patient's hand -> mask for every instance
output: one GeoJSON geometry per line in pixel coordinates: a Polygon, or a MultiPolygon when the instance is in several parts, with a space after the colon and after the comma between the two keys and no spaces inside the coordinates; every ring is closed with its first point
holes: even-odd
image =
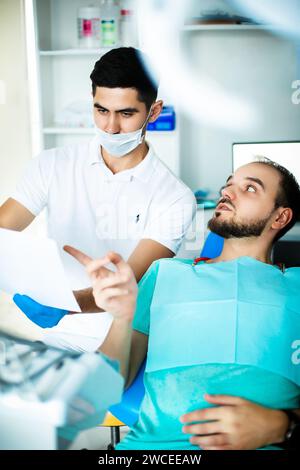
{"type": "Polygon", "coordinates": [[[110,313],[116,318],[132,321],[135,310],[137,291],[137,283],[133,272],[129,264],[125,262],[119,254],[112,252],[107,253],[105,257],[93,261],[89,256],[72,247],[66,246],[64,249],[86,267],[87,272],[91,278],[93,289],[93,293],[95,300],[97,306],[110,313]],[[115,267],[117,271],[112,271],[106,267],[111,262],[115,267]]]}
{"type": "Polygon", "coordinates": [[[255,449],[275,443],[283,442],[288,426],[288,416],[282,411],[263,407],[244,399],[238,397],[222,395],[205,395],[205,399],[210,403],[218,406],[194,411],[183,416],[179,419],[183,423],[191,423],[195,421],[212,421],[210,422],[194,424],[184,426],[183,432],[193,435],[189,441],[194,444],[205,450],[248,450],[255,449]]]}

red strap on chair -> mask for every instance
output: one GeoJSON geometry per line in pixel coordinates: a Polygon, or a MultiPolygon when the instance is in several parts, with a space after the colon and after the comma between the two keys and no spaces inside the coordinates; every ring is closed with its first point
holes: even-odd
{"type": "Polygon", "coordinates": [[[198,257],[200,258],[195,258],[193,263],[193,267],[194,266],[200,262],[201,261],[206,261],[212,259],[208,257],[198,257]]]}

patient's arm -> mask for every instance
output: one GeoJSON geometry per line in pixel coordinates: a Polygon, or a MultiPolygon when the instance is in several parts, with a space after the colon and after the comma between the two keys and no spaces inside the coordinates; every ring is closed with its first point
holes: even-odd
{"type": "Polygon", "coordinates": [[[119,361],[120,367],[120,371],[124,378],[126,386],[133,380],[146,354],[148,341],[148,337],[132,329],[132,323],[135,311],[137,294],[137,285],[134,273],[129,264],[124,261],[120,255],[110,252],[104,257],[100,259],[94,260],[78,250],[72,248],[69,252],[81,263],[85,266],[93,284],[93,295],[97,306],[109,312],[113,315],[113,322],[109,332],[104,342],[101,346],[99,350],[110,357],[119,361]],[[116,270],[112,271],[106,267],[109,263],[113,263],[116,270]]]}
{"type": "MultiPolygon", "coordinates": [[[[287,430],[289,425],[289,420],[286,414],[282,411],[263,407],[247,400],[237,397],[221,395],[205,395],[205,398],[209,403],[220,406],[193,411],[185,415],[180,419],[182,423],[190,423],[194,421],[212,420],[212,422],[184,426],[183,431],[193,435],[191,442],[206,450],[248,450],[255,449],[276,443],[283,442],[287,430]]],[[[300,410],[296,411],[300,416],[300,410]]]]}
{"type": "MultiPolygon", "coordinates": [[[[126,377],[123,373],[125,380],[125,388],[128,388],[134,380],[147,353],[148,343],[148,336],[145,335],[133,329],[131,336],[131,341],[130,354],[128,358],[129,361],[126,370],[126,377]]],[[[124,339],[125,341],[125,350],[127,345],[126,340],[126,329],[128,325],[120,324],[114,321],[110,330],[104,342],[99,349],[102,352],[111,358],[119,360],[122,355],[124,347],[124,339]]]]}

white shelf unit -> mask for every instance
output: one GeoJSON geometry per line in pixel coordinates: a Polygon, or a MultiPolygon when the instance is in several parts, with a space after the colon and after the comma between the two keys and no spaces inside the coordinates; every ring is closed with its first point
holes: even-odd
{"type": "Polygon", "coordinates": [[[182,27],[182,31],[239,31],[253,31],[270,30],[274,29],[271,25],[242,24],[193,24],[191,25],[185,25],[182,27]]]}
{"type": "Polygon", "coordinates": [[[40,50],[39,52],[40,56],[93,56],[100,57],[111,49],[108,48],[104,49],[105,48],[93,49],[79,49],[75,48],[73,49],[51,50],[40,50]]]}
{"type": "Polygon", "coordinates": [[[32,126],[34,134],[31,139],[39,144],[33,146],[35,153],[45,148],[55,147],[75,141],[79,138],[89,138],[93,129],[59,129],[55,124],[55,116],[69,104],[78,101],[91,101],[91,85],[89,77],[95,62],[109,49],[80,49],[77,37],[77,11],[79,7],[89,5],[88,0],[26,0],[27,9],[26,24],[28,30],[34,24],[34,44],[28,44],[29,55],[28,62],[36,65],[37,75],[35,96],[31,98],[31,107],[35,107],[32,114],[39,116],[38,125],[32,126]],[[30,13],[34,17],[31,22],[30,13]],[[40,134],[38,139],[36,133],[40,134]]]}
{"type": "Polygon", "coordinates": [[[89,128],[67,127],[47,127],[43,128],[43,134],[48,135],[56,135],[61,134],[59,135],[70,134],[90,135],[94,134],[94,132],[93,128],[89,128]]]}
{"type": "MultiPolygon", "coordinates": [[[[32,92],[31,106],[33,110],[34,121],[32,125],[32,140],[38,144],[34,145],[34,154],[43,149],[79,142],[85,139],[90,139],[94,131],[90,128],[60,128],[55,122],[55,116],[69,105],[77,101],[90,102],[92,111],[91,84],[89,76],[95,63],[109,49],[80,49],[77,38],[77,11],[79,7],[90,5],[90,0],[26,0],[26,4],[31,5],[33,17],[31,21],[27,21],[27,29],[34,28],[34,44],[29,45],[29,70],[36,69],[36,79],[32,92]]],[[[172,170],[176,174],[180,176],[180,164],[182,132],[181,118],[177,111],[175,132],[148,132],[148,139],[154,146],[158,154],[172,170]]],[[[243,24],[239,25],[184,25],[181,34],[184,42],[198,33],[213,31],[227,32],[250,31],[262,31],[271,29],[267,26],[243,24]]],[[[187,157],[182,154],[182,158],[187,157]]]]}
{"type": "MultiPolygon", "coordinates": [[[[92,135],[94,134],[94,130],[93,128],[73,127],[49,127],[47,128],[43,128],[43,133],[48,135],[55,134],[73,134],[92,135]]],[[[149,131],[147,132],[151,135],[150,136],[154,134],[154,135],[167,136],[174,131],[149,131]]]]}

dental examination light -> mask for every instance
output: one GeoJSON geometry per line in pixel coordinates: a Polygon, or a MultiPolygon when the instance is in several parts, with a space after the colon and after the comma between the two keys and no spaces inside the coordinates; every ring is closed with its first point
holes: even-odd
{"type": "Polygon", "coordinates": [[[195,120],[223,128],[236,129],[251,127],[259,118],[255,109],[246,98],[236,96],[224,88],[217,82],[205,75],[205,71],[200,75],[196,76],[195,72],[189,60],[189,51],[180,46],[180,38],[184,23],[184,18],[188,17],[194,2],[190,0],[145,0],[137,2],[141,49],[148,55],[146,66],[151,76],[161,76],[166,84],[169,97],[173,102],[178,105],[183,113],[195,120]]]}

